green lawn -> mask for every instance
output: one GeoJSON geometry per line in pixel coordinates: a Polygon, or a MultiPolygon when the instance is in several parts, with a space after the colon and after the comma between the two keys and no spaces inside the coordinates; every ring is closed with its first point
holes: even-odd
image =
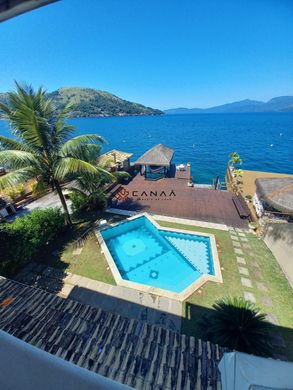
{"type": "MultiPolygon", "coordinates": [[[[212,229],[203,228],[158,221],[161,226],[168,227],[177,228],[214,234],[216,238],[220,262],[222,268],[223,284],[210,282],[206,283],[199,291],[194,293],[186,300],[185,305],[183,325],[183,333],[196,335],[198,333],[197,322],[202,314],[209,312],[215,300],[227,295],[234,296],[243,296],[244,291],[252,292],[256,298],[256,304],[263,313],[272,313],[278,318],[280,325],[277,329],[278,333],[281,333],[285,341],[287,357],[293,360],[293,292],[279,265],[272,254],[263,241],[259,239],[253,234],[247,233],[246,236],[251,246],[255,256],[253,258],[244,252],[244,256],[246,260],[246,267],[249,272],[249,277],[252,282],[253,288],[244,288],[241,283],[231,238],[229,232],[212,229]],[[273,302],[273,306],[269,307],[263,305],[261,299],[268,296],[273,302]],[[264,292],[259,290],[256,285],[256,281],[260,281],[267,287],[268,291],[264,292]],[[254,259],[260,267],[258,269],[251,264],[254,259]]],[[[278,350],[282,354],[282,348],[278,350]]]]}
{"type": "MultiPolygon", "coordinates": [[[[243,296],[244,291],[252,292],[256,298],[257,305],[263,313],[271,313],[276,316],[280,324],[276,329],[284,338],[286,345],[286,356],[293,361],[293,292],[277,262],[262,240],[258,239],[254,234],[247,233],[246,236],[254,254],[253,258],[248,254],[249,250],[244,250],[245,266],[249,272],[249,278],[252,282],[253,288],[244,288],[241,283],[235,255],[229,232],[218,230],[184,225],[158,221],[162,226],[215,234],[222,272],[223,283],[208,282],[184,302],[184,317],[182,327],[182,332],[191,335],[200,336],[197,324],[200,317],[204,314],[210,312],[215,301],[220,298],[228,295],[233,296],[243,296]],[[263,306],[261,299],[268,296],[272,301],[273,307],[263,306]],[[264,292],[257,289],[256,282],[261,282],[267,287],[268,291],[264,292]],[[253,265],[251,261],[256,261],[258,268],[253,265]]],[[[111,284],[116,284],[104,257],[101,253],[94,234],[90,234],[80,255],[74,256],[72,252],[76,249],[76,241],[98,218],[106,218],[110,223],[119,221],[125,217],[94,213],[88,214],[83,213],[80,217],[75,216],[74,226],[62,235],[49,246],[41,261],[53,267],[111,284]]],[[[280,348],[279,353],[285,353],[280,348]]]]}
{"type": "Polygon", "coordinates": [[[94,212],[90,213],[83,213],[78,216],[74,216],[74,225],[51,243],[43,255],[40,261],[52,267],[61,269],[65,271],[83,276],[110,284],[115,284],[115,282],[111,272],[108,268],[105,258],[101,253],[95,235],[92,233],[86,236],[81,254],[77,255],[73,255],[73,251],[77,248],[76,242],[92,225],[97,219],[106,219],[110,223],[116,222],[125,218],[110,214],[94,212]]]}

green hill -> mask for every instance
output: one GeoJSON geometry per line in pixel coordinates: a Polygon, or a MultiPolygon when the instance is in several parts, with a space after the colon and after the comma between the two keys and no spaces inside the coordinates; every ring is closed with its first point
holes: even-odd
{"type": "MultiPolygon", "coordinates": [[[[160,115],[164,113],[159,110],[144,106],[140,104],[127,101],[109,93],[104,91],[87,88],[61,88],[47,94],[53,101],[56,107],[56,111],[60,111],[67,103],[73,103],[73,108],[71,116],[76,117],[115,116],[126,116],[131,115],[135,116],[140,115],[160,115]]],[[[7,95],[4,93],[0,93],[0,101],[6,102],[7,95]]]]}

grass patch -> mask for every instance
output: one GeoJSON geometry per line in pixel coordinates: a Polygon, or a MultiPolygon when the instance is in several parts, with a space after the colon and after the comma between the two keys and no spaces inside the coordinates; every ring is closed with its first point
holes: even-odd
{"type": "MultiPolygon", "coordinates": [[[[207,283],[189,297],[184,303],[184,317],[182,325],[182,332],[191,335],[198,335],[198,319],[204,314],[210,311],[214,302],[219,299],[225,296],[243,296],[244,291],[252,292],[256,298],[256,305],[263,313],[272,313],[279,319],[280,326],[274,328],[283,336],[286,346],[286,354],[289,359],[293,361],[293,312],[292,308],[293,296],[293,292],[287,280],[275,258],[262,240],[258,239],[254,234],[247,233],[246,236],[254,254],[254,258],[248,255],[249,250],[243,250],[246,263],[245,267],[249,270],[249,278],[252,282],[253,288],[245,288],[242,286],[232,242],[229,232],[213,229],[190,226],[173,223],[158,221],[161,226],[214,234],[216,238],[217,246],[220,262],[222,268],[223,284],[211,282],[207,283]],[[262,299],[265,297],[271,298],[273,306],[269,307],[262,304],[262,299]],[[268,291],[264,292],[257,288],[256,282],[261,282],[267,287],[268,291]],[[256,261],[259,267],[252,266],[252,261],[256,261]]],[[[283,352],[280,348],[279,352],[283,352]]]]}
{"type": "Polygon", "coordinates": [[[92,227],[94,222],[100,219],[105,219],[110,223],[117,222],[125,218],[124,217],[95,211],[94,212],[78,214],[73,216],[73,226],[71,227],[46,248],[41,259],[37,259],[37,261],[52,267],[64,270],[64,271],[90,278],[96,280],[115,285],[116,284],[105,258],[101,253],[94,233],[89,233],[85,241],[81,254],[77,255],[73,255],[73,252],[76,248],[76,241],[86,232],[92,227]]]}
{"type": "MultiPolygon", "coordinates": [[[[62,269],[66,264],[66,271],[71,273],[76,274],[96,280],[115,285],[116,284],[106,261],[105,257],[101,254],[100,249],[97,243],[97,240],[94,234],[91,234],[86,240],[80,255],[73,255],[72,253],[75,248],[73,245],[67,245],[61,255],[62,269]]],[[[58,267],[58,264],[54,265],[58,267]]]]}

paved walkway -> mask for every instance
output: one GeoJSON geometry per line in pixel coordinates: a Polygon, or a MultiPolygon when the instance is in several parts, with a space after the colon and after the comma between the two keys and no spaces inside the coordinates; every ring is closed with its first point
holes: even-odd
{"type": "MultiPolygon", "coordinates": [[[[229,230],[230,236],[232,240],[235,256],[237,263],[240,280],[244,290],[243,295],[246,300],[253,302],[267,308],[267,320],[275,325],[279,325],[279,319],[272,313],[270,313],[270,309],[273,305],[272,299],[267,295],[268,289],[265,283],[258,263],[255,254],[252,249],[246,236],[246,231],[242,229],[230,227],[229,230]],[[254,287],[262,294],[258,302],[253,292],[254,287]],[[251,270],[253,267],[254,281],[251,280],[249,271],[247,267],[249,265],[251,270]]],[[[272,334],[272,343],[277,347],[285,347],[284,340],[280,334],[272,334]]]]}
{"type": "Polygon", "coordinates": [[[60,270],[34,263],[31,263],[17,275],[16,280],[54,293],[64,298],[69,298],[80,302],[86,304],[136,319],[142,320],[148,323],[162,326],[174,331],[181,331],[182,303],[168,298],[159,296],[120,286],[111,285],[78,275],[64,272],[60,270]]]}

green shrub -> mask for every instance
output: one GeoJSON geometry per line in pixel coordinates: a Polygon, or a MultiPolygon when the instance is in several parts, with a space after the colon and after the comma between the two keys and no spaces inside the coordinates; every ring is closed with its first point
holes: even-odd
{"type": "Polygon", "coordinates": [[[1,227],[0,234],[0,251],[1,255],[0,266],[0,271],[1,275],[10,276],[19,268],[26,263],[32,260],[49,242],[55,238],[58,233],[62,230],[65,225],[65,218],[60,209],[56,208],[57,209],[36,210],[32,212],[32,214],[16,219],[13,223],[4,225],[1,227]]]}
{"type": "Polygon", "coordinates": [[[89,194],[91,195],[87,195],[81,192],[73,191],[75,192],[70,193],[69,197],[72,203],[72,207],[74,211],[78,211],[85,210],[90,211],[96,209],[102,210],[106,207],[107,203],[107,201],[105,193],[100,189],[99,189],[89,194]]]}
{"type": "Polygon", "coordinates": [[[267,322],[265,314],[261,313],[252,302],[247,301],[241,297],[226,297],[216,302],[213,306],[213,310],[210,315],[203,316],[199,323],[199,327],[201,331],[200,337],[230,349],[257,355],[268,356],[273,352],[270,343],[270,338],[271,324],[267,322]]]}
{"type": "Polygon", "coordinates": [[[9,188],[5,191],[5,192],[11,200],[15,201],[18,198],[24,195],[25,195],[25,188],[23,184],[19,184],[19,185],[9,188]]]}

